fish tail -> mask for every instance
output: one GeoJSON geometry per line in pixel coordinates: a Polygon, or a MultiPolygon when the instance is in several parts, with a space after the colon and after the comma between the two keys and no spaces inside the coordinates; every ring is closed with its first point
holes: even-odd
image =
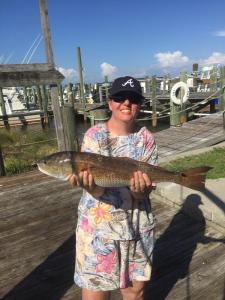
{"type": "Polygon", "coordinates": [[[192,168],[182,172],[181,175],[181,182],[180,184],[186,187],[196,190],[201,190],[205,188],[205,184],[206,174],[212,167],[204,166],[202,167],[200,167],[192,168]]]}

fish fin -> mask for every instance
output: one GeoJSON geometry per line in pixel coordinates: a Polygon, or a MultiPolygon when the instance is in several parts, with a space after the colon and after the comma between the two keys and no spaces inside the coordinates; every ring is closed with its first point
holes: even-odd
{"type": "Polygon", "coordinates": [[[181,173],[181,185],[182,185],[195,190],[202,190],[205,188],[205,184],[206,174],[208,171],[212,169],[213,168],[208,166],[205,166],[201,167],[191,168],[182,172],[181,173]]]}

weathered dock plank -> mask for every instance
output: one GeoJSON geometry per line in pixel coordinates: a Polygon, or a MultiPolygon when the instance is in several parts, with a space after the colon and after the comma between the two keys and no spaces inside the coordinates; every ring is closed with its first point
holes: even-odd
{"type": "MultiPolygon", "coordinates": [[[[77,205],[81,194],[81,189],[73,188],[66,182],[56,180],[35,171],[16,176],[0,178],[0,297],[5,300],[21,299],[26,300],[30,299],[67,300],[81,299],[80,289],[75,286],[73,282],[75,247],[74,231],[76,224],[77,205]]],[[[205,222],[197,222],[163,202],[153,199],[153,210],[157,218],[156,241],[153,258],[153,267],[152,278],[146,288],[146,299],[220,299],[224,299],[225,262],[225,245],[221,242],[224,237],[214,229],[206,226],[205,222]]],[[[110,300],[117,300],[122,299],[118,291],[114,291],[110,300]]]]}
{"type": "Polygon", "coordinates": [[[199,149],[204,147],[213,145],[217,143],[225,140],[225,136],[223,124],[223,116],[222,112],[211,114],[212,115],[202,117],[188,122],[179,127],[171,127],[167,129],[154,133],[154,136],[158,145],[159,151],[159,157],[162,158],[195,149],[199,149]]]}

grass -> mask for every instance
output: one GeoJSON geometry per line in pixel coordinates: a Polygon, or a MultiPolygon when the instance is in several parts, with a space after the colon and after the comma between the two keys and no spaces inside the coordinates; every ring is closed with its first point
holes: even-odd
{"type": "Polygon", "coordinates": [[[55,132],[50,130],[44,131],[37,130],[27,131],[11,131],[7,132],[2,129],[0,135],[4,136],[8,135],[8,143],[6,137],[1,145],[3,154],[5,170],[7,175],[11,175],[20,173],[34,169],[33,165],[37,160],[46,155],[57,151],[57,142],[55,138],[55,132]]]}
{"type": "Polygon", "coordinates": [[[183,157],[185,158],[180,158],[163,165],[165,167],[170,170],[177,171],[181,171],[189,168],[203,166],[209,166],[213,168],[213,169],[208,172],[206,178],[208,179],[212,179],[225,178],[225,147],[216,147],[212,150],[198,155],[183,157]]]}

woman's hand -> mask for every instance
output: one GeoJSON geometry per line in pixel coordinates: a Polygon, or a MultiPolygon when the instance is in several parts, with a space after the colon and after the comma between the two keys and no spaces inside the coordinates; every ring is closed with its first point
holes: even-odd
{"type": "Polygon", "coordinates": [[[84,188],[85,190],[93,196],[95,197],[99,197],[102,196],[105,190],[104,188],[96,185],[93,178],[92,174],[86,170],[85,171],[81,171],[78,175],[74,174],[73,174],[70,176],[69,176],[68,180],[72,186],[76,186],[84,188]]]}
{"type": "Polygon", "coordinates": [[[130,181],[130,186],[129,186],[132,193],[136,198],[140,198],[144,196],[148,195],[151,190],[152,186],[152,182],[148,175],[140,171],[137,171],[133,173],[133,176],[130,181]]]}

